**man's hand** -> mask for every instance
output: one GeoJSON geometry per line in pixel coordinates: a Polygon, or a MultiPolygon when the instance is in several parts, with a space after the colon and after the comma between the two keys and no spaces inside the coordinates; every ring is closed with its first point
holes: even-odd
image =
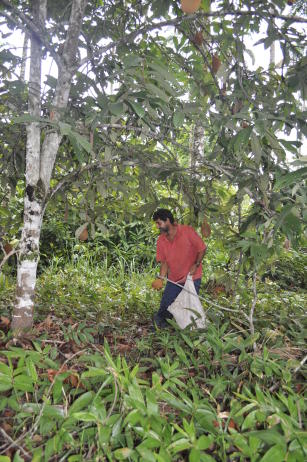
{"type": "Polygon", "coordinates": [[[191,268],[190,269],[189,273],[192,277],[194,275],[197,269],[198,268],[196,264],[193,264],[191,268]]]}
{"type": "Polygon", "coordinates": [[[156,290],[161,290],[163,287],[163,280],[159,278],[156,278],[152,283],[152,288],[156,290]]]}

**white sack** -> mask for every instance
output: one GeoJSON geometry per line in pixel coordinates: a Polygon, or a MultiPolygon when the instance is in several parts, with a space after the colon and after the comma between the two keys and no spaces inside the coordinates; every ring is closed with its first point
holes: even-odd
{"type": "Polygon", "coordinates": [[[193,280],[191,275],[188,275],[185,283],[184,288],[179,294],[173,303],[168,307],[168,311],[173,315],[179,327],[183,329],[190,324],[195,322],[197,328],[205,328],[206,323],[206,319],[204,311],[197,293],[194,284],[193,280]]]}

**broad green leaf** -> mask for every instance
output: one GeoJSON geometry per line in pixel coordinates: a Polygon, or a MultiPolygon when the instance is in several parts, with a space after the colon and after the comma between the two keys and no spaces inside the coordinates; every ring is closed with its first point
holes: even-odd
{"type": "Polygon", "coordinates": [[[69,415],[71,416],[72,414],[81,410],[88,406],[92,401],[94,397],[94,395],[92,391],[87,391],[89,392],[86,392],[77,398],[72,404],[69,409],[69,415]]]}
{"type": "Polygon", "coordinates": [[[167,103],[169,102],[169,96],[157,86],[153,84],[149,83],[145,84],[145,87],[153,96],[158,97],[163,101],[167,103]]]}
{"type": "Polygon", "coordinates": [[[214,437],[211,435],[205,436],[207,435],[201,435],[198,439],[196,443],[196,445],[197,449],[202,450],[208,449],[212,444],[214,441],[214,437]]]}
{"type": "Polygon", "coordinates": [[[118,103],[111,103],[109,104],[109,108],[112,114],[118,117],[122,115],[125,111],[124,106],[124,104],[120,102],[116,102],[118,103]]]}
{"type": "Polygon", "coordinates": [[[176,74],[171,73],[168,68],[164,66],[160,63],[159,64],[156,62],[152,62],[148,64],[149,67],[157,72],[158,72],[163,79],[168,80],[172,82],[177,85],[178,83],[177,79],[175,75],[176,74]]]}
{"type": "Polygon", "coordinates": [[[252,131],[252,129],[250,126],[239,131],[235,136],[232,141],[233,146],[235,151],[240,150],[244,150],[244,149],[247,145],[250,139],[250,135],[252,131]]]}
{"type": "Polygon", "coordinates": [[[141,118],[143,118],[145,114],[145,111],[142,106],[138,103],[133,102],[129,101],[130,104],[137,115],[141,118]]]}
{"type": "Polygon", "coordinates": [[[26,358],[27,371],[28,373],[31,377],[34,383],[36,383],[38,380],[38,376],[35,365],[34,364],[31,358],[26,358]]]}
{"type": "Polygon", "coordinates": [[[265,131],[265,134],[269,143],[277,156],[279,160],[285,161],[286,156],[284,149],[281,146],[279,142],[274,133],[270,132],[267,128],[265,131]]]}
{"type": "Polygon", "coordinates": [[[113,454],[116,460],[123,460],[127,459],[132,456],[135,452],[134,450],[127,447],[119,449],[118,449],[113,452],[113,454]]]}
{"type": "Polygon", "coordinates": [[[185,118],[184,113],[182,111],[178,111],[173,115],[173,119],[174,127],[177,128],[178,128],[182,126],[185,118]]]}
{"type": "Polygon", "coordinates": [[[20,450],[18,450],[15,454],[13,460],[13,462],[25,462],[25,459],[21,457],[20,452],[20,450]]]}
{"type": "Polygon", "coordinates": [[[168,450],[175,454],[179,452],[183,451],[190,448],[191,446],[190,440],[187,438],[181,438],[176,441],[172,443],[168,446],[168,450]]]}
{"type": "Polygon", "coordinates": [[[13,372],[11,368],[7,365],[4,363],[0,362],[0,385],[1,383],[1,376],[4,375],[11,378],[13,376],[13,372]]]}
{"type": "Polygon", "coordinates": [[[255,431],[251,431],[246,433],[246,436],[253,436],[265,442],[270,445],[276,444],[274,445],[281,446],[285,445],[285,437],[275,429],[274,428],[272,429],[263,430],[255,431]]]}
{"type": "Polygon", "coordinates": [[[32,392],[34,389],[33,379],[31,377],[24,375],[19,375],[15,377],[13,382],[15,390],[19,390],[28,392],[32,392]]]}
{"type": "Polygon", "coordinates": [[[277,178],[276,182],[274,186],[274,190],[281,189],[279,188],[287,187],[295,183],[302,181],[307,178],[307,167],[303,167],[303,168],[297,170],[286,174],[277,178]]]}
{"type": "Polygon", "coordinates": [[[151,450],[145,447],[140,447],[140,446],[136,448],[138,453],[141,455],[142,460],[150,462],[156,462],[156,460],[154,452],[150,451],[151,450]]]}
{"type": "Polygon", "coordinates": [[[276,446],[271,447],[266,453],[260,460],[260,462],[273,462],[271,461],[278,462],[283,462],[285,461],[286,451],[284,446],[274,445],[276,446]]]}
{"type": "Polygon", "coordinates": [[[256,417],[257,410],[253,410],[255,411],[251,411],[246,417],[241,427],[242,431],[255,427],[255,425],[257,421],[257,415],[256,417]]]}
{"type": "Polygon", "coordinates": [[[255,160],[258,165],[261,161],[262,151],[261,145],[259,139],[256,134],[252,132],[251,135],[251,145],[255,160]]]}
{"type": "Polygon", "coordinates": [[[83,372],[81,376],[81,379],[95,377],[105,377],[109,375],[109,372],[104,369],[92,367],[90,367],[88,371],[83,372]]]}
{"type": "Polygon", "coordinates": [[[124,66],[129,68],[130,67],[136,67],[140,65],[142,61],[142,59],[137,55],[129,54],[129,55],[123,58],[123,62],[124,66]]]}
{"type": "Polygon", "coordinates": [[[78,420],[86,422],[95,422],[99,420],[98,416],[96,414],[89,412],[85,412],[76,412],[72,414],[73,417],[78,420]]]}

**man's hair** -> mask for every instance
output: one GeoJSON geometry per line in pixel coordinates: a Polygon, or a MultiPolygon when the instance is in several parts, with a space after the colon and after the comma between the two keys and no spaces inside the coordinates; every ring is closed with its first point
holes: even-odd
{"type": "Polygon", "coordinates": [[[156,221],[159,219],[163,221],[165,221],[169,218],[171,224],[175,223],[174,222],[174,218],[173,215],[169,210],[160,208],[162,209],[160,209],[156,210],[153,215],[153,220],[156,221]]]}

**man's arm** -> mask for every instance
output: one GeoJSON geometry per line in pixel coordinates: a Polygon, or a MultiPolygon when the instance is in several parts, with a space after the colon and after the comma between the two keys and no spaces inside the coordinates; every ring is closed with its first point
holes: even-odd
{"type": "Polygon", "coordinates": [[[194,275],[198,267],[199,267],[206,252],[206,248],[197,253],[196,261],[195,262],[190,269],[190,275],[194,275]]]}
{"type": "Polygon", "coordinates": [[[160,271],[160,277],[163,278],[167,276],[168,270],[168,266],[166,262],[161,262],[160,271]]]}

